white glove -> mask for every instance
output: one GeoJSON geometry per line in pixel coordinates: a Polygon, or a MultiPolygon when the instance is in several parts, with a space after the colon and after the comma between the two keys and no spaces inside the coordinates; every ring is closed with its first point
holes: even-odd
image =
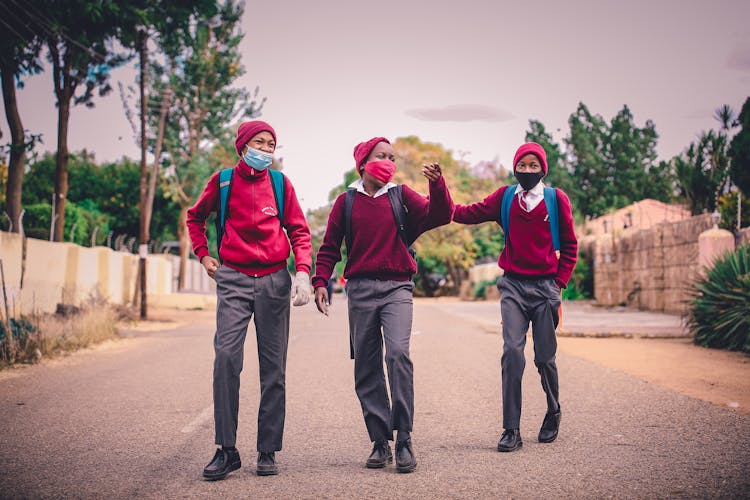
{"type": "Polygon", "coordinates": [[[294,279],[292,286],[291,294],[294,299],[293,304],[295,306],[301,306],[306,304],[309,302],[311,293],[310,288],[310,277],[308,273],[304,272],[297,272],[294,279]]]}

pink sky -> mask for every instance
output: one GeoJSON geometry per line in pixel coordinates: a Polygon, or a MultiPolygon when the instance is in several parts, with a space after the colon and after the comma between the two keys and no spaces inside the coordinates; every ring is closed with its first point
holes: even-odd
{"type": "MultiPolygon", "coordinates": [[[[329,190],[341,181],[343,172],[353,167],[352,150],[356,143],[379,134],[391,138],[414,134],[426,141],[439,142],[470,162],[497,159],[507,165],[523,138],[530,118],[541,120],[559,142],[568,132],[567,119],[581,101],[608,120],[627,103],[640,127],[648,119],[654,120],[659,137],[658,151],[661,159],[668,159],[683,150],[700,132],[716,126],[712,111],[724,103],[738,111],[750,92],[750,2],[674,0],[538,2],[390,0],[372,3],[335,0],[248,2],[242,24],[245,35],[241,48],[247,73],[238,82],[252,91],[257,84],[267,100],[262,117],[276,128],[287,175],[292,179],[305,209],[325,204],[329,190]]],[[[138,152],[117,93],[96,100],[95,109],[73,108],[69,140],[72,151],[87,147],[100,160],[111,160],[126,155],[137,159],[138,152]]],[[[25,128],[44,135],[43,151],[55,149],[56,117],[50,71],[28,80],[19,94],[20,109],[25,128]]],[[[131,85],[134,75],[132,66],[114,72],[115,79],[131,85]]],[[[7,141],[8,127],[3,118],[0,127],[7,141]]]]}

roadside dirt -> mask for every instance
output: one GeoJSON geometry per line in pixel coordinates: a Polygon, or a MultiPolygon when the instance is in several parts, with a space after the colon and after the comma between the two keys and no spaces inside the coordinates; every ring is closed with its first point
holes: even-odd
{"type": "Polygon", "coordinates": [[[593,338],[559,337],[558,342],[559,351],[631,374],[643,380],[722,407],[731,408],[741,413],[750,415],[750,356],[740,353],[695,346],[690,339],[593,338]]]}

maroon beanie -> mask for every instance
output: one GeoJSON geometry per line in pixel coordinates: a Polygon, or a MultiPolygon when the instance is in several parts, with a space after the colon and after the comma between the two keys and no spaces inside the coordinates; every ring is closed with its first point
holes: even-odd
{"type": "Polygon", "coordinates": [[[513,169],[515,172],[515,167],[519,160],[528,154],[533,154],[538,158],[541,164],[544,174],[547,175],[548,171],[547,159],[546,158],[546,153],[542,146],[534,142],[527,142],[519,147],[515,154],[513,162],[513,169]]]}
{"type": "Polygon", "coordinates": [[[383,142],[390,144],[387,138],[381,137],[376,137],[364,142],[359,143],[354,149],[353,153],[356,164],[357,170],[359,167],[369,155],[374,148],[378,143],[383,142]]]}
{"type": "Polygon", "coordinates": [[[259,120],[243,122],[238,128],[237,135],[235,142],[235,147],[238,155],[242,156],[242,148],[257,134],[264,131],[268,131],[273,137],[275,142],[277,140],[274,129],[266,122],[259,120]]]}

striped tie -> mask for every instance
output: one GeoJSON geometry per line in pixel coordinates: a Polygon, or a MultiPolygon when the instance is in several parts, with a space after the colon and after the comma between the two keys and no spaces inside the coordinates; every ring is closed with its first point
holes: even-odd
{"type": "Polygon", "coordinates": [[[528,212],[529,210],[527,203],[526,198],[528,194],[528,191],[524,190],[523,192],[522,190],[521,196],[519,199],[520,206],[526,211],[528,212]]]}

